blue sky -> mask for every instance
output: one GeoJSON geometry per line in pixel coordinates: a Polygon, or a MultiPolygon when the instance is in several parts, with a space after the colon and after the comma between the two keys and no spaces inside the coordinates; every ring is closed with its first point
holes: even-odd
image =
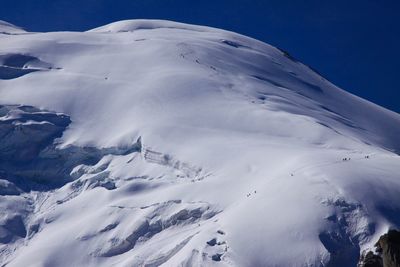
{"type": "Polygon", "coordinates": [[[118,20],[144,18],[165,19],[216,27],[234,31],[256,38],[286,50],[296,58],[317,70],[325,77],[344,89],[378,104],[400,113],[400,0],[353,0],[349,1],[339,0],[332,1],[316,0],[232,0],[228,1],[216,0],[212,1],[170,0],[6,0],[0,0],[0,19],[8,21],[32,31],[85,30],[118,20]]]}

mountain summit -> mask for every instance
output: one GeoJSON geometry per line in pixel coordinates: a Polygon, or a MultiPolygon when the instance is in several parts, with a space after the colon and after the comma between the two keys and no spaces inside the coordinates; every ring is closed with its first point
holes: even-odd
{"type": "Polygon", "coordinates": [[[224,30],[160,20],[130,20],[117,22],[84,32],[29,33],[5,22],[0,23],[0,178],[0,263],[9,266],[355,266],[361,254],[373,249],[380,236],[392,228],[400,228],[400,115],[343,91],[285,52],[257,40],[224,30]]]}

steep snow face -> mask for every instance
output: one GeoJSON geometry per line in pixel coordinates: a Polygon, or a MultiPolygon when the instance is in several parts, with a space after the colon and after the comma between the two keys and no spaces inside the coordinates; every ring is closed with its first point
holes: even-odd
{"type": "Polygon", "coordinates": [[[0,34],[0,191],[2,213],[0,220],[0,261],[12,266],[78,266],[306,266],[355,266],[361,251],[368,249],[387,228],[400,226],[400,157],[400,116],[339,89],[306,66],[296,61],[286,53],[259,41],[227,31],[166,21],[133,20],[117,22],[85,32],[59,32],[16,35],[0,34]]]}

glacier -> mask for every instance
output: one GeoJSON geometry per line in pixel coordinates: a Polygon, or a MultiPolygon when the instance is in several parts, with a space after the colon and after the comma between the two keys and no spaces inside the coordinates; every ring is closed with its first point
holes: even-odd
{"type": "Polygon", "coordinates": [[[6,22],[0,24],[0,266],[297,266],[356,266],[361,254],[372,249],[379,237],[390,229],[400,227],[400,115],[344,91],[284,51],[257,40],[225,30],[161,20],[128,20],[113,23],[84,32],[29,32],[6,22]]]}

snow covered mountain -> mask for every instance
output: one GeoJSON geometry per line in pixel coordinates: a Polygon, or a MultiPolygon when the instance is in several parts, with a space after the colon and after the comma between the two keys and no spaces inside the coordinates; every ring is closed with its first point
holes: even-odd
{"type": "Polygon", "coordinates": [[[374,244],[389,228],[400,228],[400,115],[343,91],[286,53],[262,42],[231,32],[211,28],[157,20],[132,20],[117,22],[85,32],[30,33],[4,22],[0,24],[0,266],[352,266],[356,266],[361,253],[372,249],[374,244]]]}

